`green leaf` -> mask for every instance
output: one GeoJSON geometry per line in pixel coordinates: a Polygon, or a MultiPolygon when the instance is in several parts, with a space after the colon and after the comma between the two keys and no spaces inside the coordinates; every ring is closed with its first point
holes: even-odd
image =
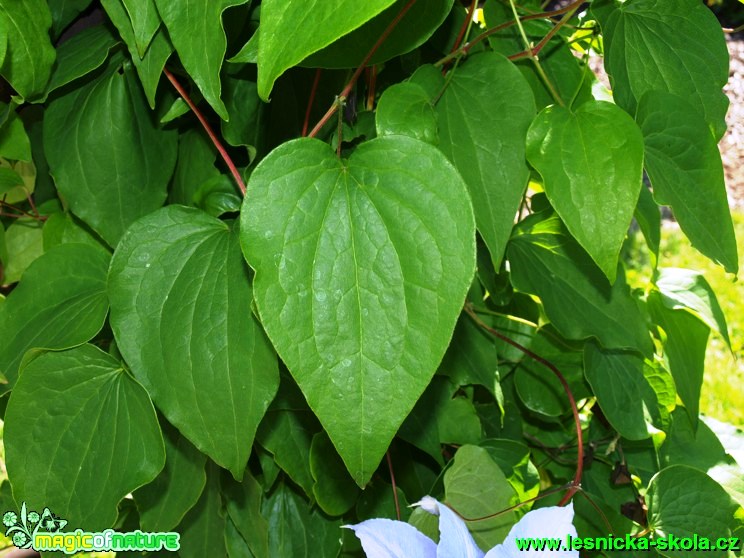
{"type": "Polygon", "coordinates": [[[181,533],[179,556],[183,558],[203,558],[207,556],[211,558],[227,558],[227,550],[225,540],[226,519],[223,510],[219,479],[219,470],[211,461],[207,467],[207,481],[199,501],[187,514],[177,531],[181,533]]]}
{"type": "Polygon", "coordinates": [[[672,414],[672,423],[666,438],[660,450],[660,460],[663,465],[686,465],[697,469],[703,472],[707,472],[720,465],[725,465],[733,462],[714,432],[702,421],[698,421],[696,428],[685,411],[678,407],[672,414]]]}
{"type": "MultiPolygon", "coordinates": [[[[408,10],[404,16],[376,50],[370,59],[369,64],[377,64],[413,50],[423,44],[445,20],[453,5],[453,0],[417,0],[408,10]]],[[[392,4],[385,2],[389,7],[357,29],[343,36],[324,49],[303,60],[302,66],[330,68],[352,68],[358,66],[365,56],[407,4],[409,0],[396,0],[392,4]]],[[[349,9],[346,3],[344,9],[349,9]]]]}
{"type": "Polygon", "coordinates": [[[262,506],[262,515],[266,518],[269,528],[269,547],[274,558],[315,558],[321,556],[337,556],[341,548],[340,542],[341,534],[341,520],[330,520],[318,510],[313,508],[284,482],[280,482],[270,495],[264,499],[262,506]]]}
{"type": "Polygon", "coordinates": [[[224,100],[230,120],[221,122],[222,135],[229,144],[235,146],[247,146],[250,160],[256,156],[256,152],[261,142],[261,136],[263,131],[264,111],[265,106],[258,96],[257,89],[257,84],[253,81],[236,76],[224,76],[224,100]]]}
{"type": "Polygon", "coordinates": [[[701,114],[686,99],[660,91],[652,91],[642,97],[638,106],[636,119],[644,135],[645,147],[645,165],[654,189],[654,196],[660,204],[670,205],[682,229],[697,249],[732,273],[738,273],[738,256],[734,230],[729,209],[721,159],[716,141],[709,132],[701,114]],[[678,114],[685,114],[685,118],[679,118],[678,114]]]}
{"type": "Polygon", "coordinates": [[[647,426],[651,421],[649,415],[655,410],[657,403],[652,391],[649,399],[649,386],[644,374],[644,362],[640,357],[632,353],[603,350],[595,344],[590,342],[585,345],[585,375],[607,420],[618,433],[629,440],[640,440],[648,438],[654,431],[647,426]]]}
{"type": "Polygon", "coordinates": [[[258,557],[269,556],[268,543],[269,534],[267,522],[260,512],[263,493],[262,487],[250,474],[246,474],[240,484],[231,482],[223,492],[227,499],[226,505],[228,517],[238,533],[252,553],[258,557]]]}
{"type": "Polygon", "coordinates": [[[400,487],[396,486],[395,492],[398,500],[398,510],[396,510],[396,504],[393,489],[391,485],[379,479],[374,479],[359,496],[355,510],[359,520],[364,520],[374,518],[378,518],[397,519],[397,511],[399,510],[401,515],[400,519],[406,522],[411,513],[411,509],[405,496],[400,487]]]}
{"type": "MultiPolygon", "coordinates": [[[[13,160],[28,161],[32,160],[30,140],[29,139],[22,121],[14,110],[10,110],[7,120],[0,127],[0,156],[13,160]]],[[[0,106],[6,111],[6,105],[0,102],[0,106]]]]}
{"type": "Polygon", "coordinates": [[[534,98],[527,83],[513,64],[497,53],[484,53],[473,56],[458,68],[436,106],[439,122],[440,147],[461,173],[473,198],[478,230],[487,245],[496,269],[501,261],[517,211],[529,179],[529,170],[525,161],[525,140],[528,127],[535,114],[534,98]]]}
{"type": "Polygon", "coordinates": [[[48,2],[52,20],[52,37],[57,39],[71,22],[92,3],[92,0],[64,0],[62,1],[56,1],[48,2]]]}
{"type": "Polygon", "coordinates": [[[721,336],[728,346],[731,347],[726,320],[713,290],[701,273],[692,270],[673,268],[661,268],[655,283],[661,294],[661,299],[666,307],[674,310],[685,309],[689,311],[721,336]]]}
{"type": "MultiPolygon", "coordinates": [[[[634,115],[639,102],[647,91],[669,92],[688,100],[698,113],[705,115],[705,120],[713,132],[716,140],[720,139],[726,130],[725,116],[728,106],[728,100],[722,89],[728,80],[728,53],[725,38],[719,23],[708,7],[696,0],[636,0],[619,5],[603,23],[606,68],[611,80],[614,97],[618,105],[634,115]]],[[[677,114],[671,105],[667,110],[669,116],[677,114]]]]}
{"type": "Polygon", "coordinates": [[[50,41],[49,31],[53,21],[46,0],[24,0],[22,1],[9,1],[0,3],[0,27],[7,33],[8,51],[0,69],[0,73],[10,84],[15,91],[26,101],[33,100],[43,92],[49,79],[55,58],[55,50],[50,41]]]}
{"type": "Polygon", "coordinates": [[[130,18],[135,37],[138,52],[140,57],[144,56],[146,51],[159,27],[161,22],[154,0],[121,0],[130,18]]]}
{"type": "Polygon", "coordinates": [[[151,481],[163,467],[165,460],[163,442],[154,410],[146,391],[124,371],[121,363],[90,344],[66,351],[46,353],[31,361],[23,370],[8,402],[4,435],[8,472],[15,497],[35,510],[49,507],[75,527],[96,531],[111,527],[117,517],[117,503],[134,489],[151,481]]]}
{"type": "Polygon", "coordinates": [[[247,267],[242,259],[236,233],[229,225],[198,210],[177,206],[169,206],[133,224],[119,244],[112,260],[109,279],[112,329],[120,349],[135,375],[146,387],[160,410],[195,446],[240,479],[244,471],[256,429],[278,387],[277,365],[275,356],[251,312],[251,292],[247,267]]]}
{"type": "MultiPolygon", "coordinates": [[[[222,20],[222,14],[227,8],[244,4],[250,0],[154,0],[174,46],[184,67],[196,84],[206,100],[223,120],[228,120],[227,110],[221,98],[220,72],[227,46],[222,20]]],[[[288,35],[281,34],[282,44],[292,45],[297,42],[294,37],[290,42],[286,40],[288,35]]],[[[262,7],[262,24],[269,10],[266,2],[262,7]]],[[[292,5],[283,5],[284,16],[288,16],[292,5]]],[[[303,12],[311,7],[303,3],[301,7],[303,12]]],[[[292,20],[293,32],[298,21],[292,20]]]]}
{"type": "Polygon", "coordinates": [[[275,81],[280,75],[306,58],[362,25],[393,4],[395,0],[376,0],[372,2],[358,2],[354,0],[308,0],[304,2],[287,3],[281,0],[265,0],[261,6],[261,18],[258,33],[258,94],[264,101],[268,101],[275,81]]]}
{"type": "Polygon", "coordinates": [[[479,445],[488,451],[489,455],[497,464],[515,491],[519,502],[524,502],[537,496],[540,489],[540,477],[537,469],[530,459],[530,449],[520,442],[508,439],[491,439],[482,441],[479,445]]]}
{"type": "Polygon", "coordinates": [[[57,57],[49,83],[46,88],[46,95],[65,85],[69,84],[75,80],[88,74],[103,65],[108,56],[109,51],[120,42],[105,25],[99,25],[84,30],[62,43],[57,50],[57,57]]]}
{"type": "Polygon", "coordinates": [[[490,335],[467,316],[462,315],[458,322],[451,342],[437,373],[449,377],[457,386],[474,385],[484,386],[495,398],[498,384],[498,356],[495,345],[490,335]]]}
{"type": "Polygon", "coordinates": [[[697,424],[699,408],[700,393],[704,374],[705,354],[710,330],[708,326],[700,321],[690,313],[685,310],[672,310],[665,305],[660,293],[652,292],[648,298],[648,306],[653,322],[659,325],[665,333],[664,350],[680,398],[684,404],[693,423],[697,424]]]}
{"type": "Polygon", "coordinates": [[[101,0],[102,5],[127,46],[150,108],[155,108],[155,97],[158,85],[166,62],[174,50],[164,28],[160,26],[143,57],[139,55],[135,34],[131,21],[121,0],[101,0]]]}
{"type": "Polygon", "coordinates": [[[634,216],[637,222],[645,239],[652,256],[652,265],[655,269],[659,260],[661,237],[661,215],[658,206],[654,200],[652,194],[648,188],[642,187],[634,216]]]}
{"type": "Polygon", "coordinates": [[[107,286],[106,281],[110,256],[103,250],[82,244],[65,244],[52,249],[34,262],[27,270],[17,288],[12,291],[0,309],[0,336],[3,340],[0,350],[0,372],[6,376],[12,385],[18,376],[18,368],[24,355],[29,349],[40,348],[57,350],[66,349],[84,343],[94,337],[102,328],[108,309],[107,286]]]}
{"type": "Polygon", "coordinates": [[[242,202],[242,198],[237,189],[233,178],[226,175],[218,175],[202,185],[194,194],[194,201],[195,205],[213,217],[219,217],[224,214],[229,213],[239,213],[242,202]]]}
{"type": "MultiPolygon", "coordinates": [[[[705,537],[713,541],[721,537],[730,537],[737,525],[734,515],[738,506],[731,499],[722,487],[704,473],[685,465],[676,465],[661,470],[650,482],[646,496],[649,527],[660,537],[672,534],[676,537],[705,537]]],[[[690,558],[700,556],[702,551],[674,549],[661,550],[657,548],[664,556],[690,558]]],[[[710,550],[704,555],[715,557],[724,557],[728,555],[726,550],[710,550]]]]}
{"type": "Polygon", "coordinates": [[[45,251],[48,251],[54,247],[63,244],[77,243],[86,244],[99,249],[108,250],[105,244],[84,227],[69,213],[60,213],[51,214],[44,223],[43,232],[43,246],[45,251]]]}
{"type": "Polygon", "coordinates": [[[177,133],[159,130],[153,123],[150,112],[140,88],[134,81],[131,71],[124,70],[123,74],[113,71],[51,102],[44,117],[44,146],[51,170],[60,193],[65,196],[73,212],[86,222],[111,245],[115,246],[128,226],[138,218],[159,208],[165,199],[167,185],[175,165],[177,133]]]}
{"type": "Polygon", "coordinates": [[[5,236],[5,229],[1,222],[0,225],[0,285],[4,284],[3,279],[4,270],[3,269],[8,259],[8,255],[5,236]]]}
{"type": "Polygon", "coordinates": [[[586,250],[610,280],[615,281],[619,254],[635,210],[642,185],[643,139],[638,127],[628,115],[611,103],[599,101],[583,103],[575,112],[556,106],[551,106],[543,110],[534,120],[527,135],[527,158],[543,177],[545,191],[550,201],[572,234],[586,250]]]}
{"type": "Polygon", "coordinates": [[[474,273],[475,252],[473,216],[468,193],[457,172],[434,147],[408,137],[382,137],[360,145],[348,160],[339,160],[328,145],[314,139],[300,139],[283,144],[266,157],[253,172],[241,215],[241,243],[247,260],[256,271],[254,295],[263,326],[358,484],[364,485],[377,467],[397,429],[430,380],[445,351],[474,273]]]}
{"type": "Polygon", "coordinates": [[[26,199],[26,192],[23,179],[10,167],[0,167],[0,195],[5,202],[10,203],[15,203],[26,199]]]}
{"type": "Polygon", "coordinates": [[[214,164],[216,156],[212,145],[200,130],[191,129],[179,137],[178,158],[169,195],[169,202],[175,204],[194,205],[194,198],[196,194],[203,185],[221,175],[214,164]]]}
{"type": "Polygon", "coordinates": [[[547,316],[566,339],[584,339],[595,336],[605,348],[625,348],[636,349],[647,355],[652,354],[652,347],[643,316],[631,295],[623,277],[619,276],[612,287],[584,251],[563,232],[557,217],[541,221],[539,216],[524,220],[509,245],[508,255],[511,266],[511,276],[514,287],[522,291],[538,295],[543,302],[547,316]]]}
{"type": "Polygon", "coordinates": [[[34,261],[44,253],[43,243],[42,222],[27,218],[15,220],[7,229],[5,235],[7,257],[4,270],[4,284],[11,284],[19,281],[26,270],[34,261]]]}
{"type": "Polygon", "coordinates": [[[165,445],[166,459],[164,468],[152,483],[146,485],[136,491],[134,495],[139,513],[141,528],[146,531],[157,532],[172,531],[182,520],[187,512],[195,506],[200,498],[206,483],[205,465],[207,457],[200,452],[170,424],[162,420],[163,434],[165,445]]]}
{"type": "Polygon", "coordinates": [[[337,453],[330,439],[324,432],[319,432],[313,438],[310,450],[310,467],[314,479],[313,494],[319,507],[330,516],[341,516],[351,509],[355,503],[360,492],[354,481],[349,475],[340,457],[337,453]]]}
{"type": "MultiPolygon", "coordinates": [[[[463,517],[478,518],[500,512],[515,504],[516,494],[499,467],[491,458],[486,449],[470,445],[464,445],[458,449],[451,467],[447,469],[444,475],[444,484],[447,503],[463,517]]],[[[509,530],[516,521],[516,513],[511,511],[486,520],[467,523],[468,528],[480,548],[490,548],[503,541],[509,530]]]]}
{"type": "Polygon", "coordinates": [[[378,102],[376,113],[376,127],[378,136],[393,135],[404,135],[418,139],[434,145],[438,144],[437,120],[434,108],[427,93],[418,85],[414,83],[409,82],[396,84],[386,89],[378,102]]]}

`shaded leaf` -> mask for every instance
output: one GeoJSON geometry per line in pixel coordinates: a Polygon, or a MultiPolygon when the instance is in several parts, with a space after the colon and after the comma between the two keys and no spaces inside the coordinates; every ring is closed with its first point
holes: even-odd
{"type": "Polygon", "coordinates": [[[18,368],[24,355],[29,349],[36,348],[59,350],[82,344],[94,337],[101,329],[108,311],[108,303],[106,279],[110,257],[105,251],[83,244],[65,244],[52,249],[34,262],[25,273],[23,279],[0,308],[0,338],[4,339],[0,347],[0,372],[6,376],[12,385],[18,376],[18,368]]]}
{"type": "Polygon", "coordinates": [[[117,516],[117,503],[132,490],[151,481],[163,467],[165,460],[163,441],[152,404],[144,388],[131,378],[119,362],[91,345],[84,345],[67,351],[43,353],[25,367],[12,393],[5,416],[7,421],[4,433],[8,471],[15,497],[36,510],[48,506],[75,527],[96,531],[111,527],[117,516]]]}
{"type": "Polygon", "coordinates": [[[638,106],[636,118],[643,133],[645,144],[645,165],[654,189],[654,196],[658,203],[671,206],[682,229],[689,238],[694,247],[732,273],[738,273],[738,257],[735,235],[728,204],[722,164],[716,141],[711,135],[701,115],[686,99],[660,91],[652,91],[642,97],[638,106]],[[685,114],[685,118],[677,118],[678,114],[685,114]]]}
{"type": "Polygon", "coordinates": [[[144,97],[131,72],[124,69],[124,74],[114,71],[50,102],[44,120],[44,146],[51,170],[60,193],[65,196],[73,212],[86,222],[111,245],[115,245],[132,222],[160,207],[165,200],[167,184],[173,171],[176,155],[176,133],[161,131],[154,125],[144,97]]]}
{"type": "Polygon", "coordinates": [[[378,102],[376,113],[377,136],[394,135],[405,135],[436,145],[438,140],[436,113],[428,95],[421,87],[414,83],[408,82],[394,85],[385,90],[378,102]]]}
{"type": "Polygon", "coordinates": [[[203,558],[207,556],[211,558],[227,558],[227,550],[225,540],[226,519],[223,510],[219,479],[219,468],[212,463],[208,463],[207,470],[207,481],[201,496],[196,504],[187,514],[177,531],[181,533],[179,554],[180,558],[203,558]]]}
{"type": "MultiPolygon", "coordinates": [[[[726,128],[725,117],[729,100],[721,90],[728,80],[728,52],[721,26],[711,11],[702,3],[692,0],[635,0],[618,6],[602,20],[605,51],[605,65],[613,87],[613,95],[618,105],[633,115],[644,94],[649,91],[669,92],[688,100],[697,112],[704,115],[717,140],[722,136],[726,128]]],[[[669,107],[669,115],[675,111],[669,107]]]]}
{"type": "Polygon", "coordinates": [[[268,524],[260,512],[263,495],[262,487],[250,474],[246,474],[241,483],[230,482],[227,489],[222,488],[226,499],[226,506],[229,522],[233,524],[240,537],[244,540],[247,547],[256,557],[269,556],[268,541],[268,524]]]}
{"type": "Polygon", "coordinates": [[[5,233],[6,255],[3,284],[11,284],[19,281],[26,270],[34,261],[44,253],[43,243],[42,222],[25,218],[15,220],[7,229],[5,233]]]}
{"type": "Polygon", "coordinates": [[[179,524],[186,514],[199,500],[206,483],[205,465],[207,457],[200,452],[170,424],[162,420],[163,434],[165,445],[166,459],[164,468],[152,483],[145,485],[134,493],[140,519],[139,523],[144,531],[163,532],[171,531],[179,524]]]}
{"type": "Polygon", "coordinates": [[[331,516],[341,516],[351,509],[355,503],[359,494],[359,489],[346,470],[343,462],[335,450],[331,441],[324,432],[318,432],[313,438],[310,450],[310,467],[314,479],[313,492],[317,505],[326,513],[331,516]]]}

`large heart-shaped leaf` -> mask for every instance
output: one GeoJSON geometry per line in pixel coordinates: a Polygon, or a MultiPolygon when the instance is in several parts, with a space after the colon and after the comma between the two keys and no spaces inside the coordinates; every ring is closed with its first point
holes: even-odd
{"type": "Polygon", "coordinates": [[[154,409],[146,391],[123,368],[121,363],[92,345],[84,345],[67,351],[46,353],[31,361],[23,370],[8,403],[4,436],[9,477],[12,483],[14,496],[19,502],[24,501],[33,509],[51,508],[55,513],[69,521],[71,526],[93,531],[111,527],[117,516],[117,505],[129,492],[153,479],[163,467],[165,460],[164,446],[154,409]]]}
{"type": "Polygon", "coordinates": [[[31,348],[64,349],[84,343],[97,334],[103,326],[108,309],[108,300],[106,290],[106,278],[110,257],[105,250],[82,244],[64,244],[49,251],[34,262],[23,275],[23,279],[0,308],[0,372],[6,376],[12,386],[18,376],[18,368],[25,353],[31,348]]]}
{"type": "Polygon", "coordinates": [[[103,76],[53,101],[46,111],[44,121],[44,149],[57,186],[68,202],[73,212],[87,223],[113,247],[129,225],[138,218],[159,208],[166,198],[166,188],[175,164],[177,147],[177,134],[156,129],[140,86],[136,82],[130,69],[121,73],[110,68],[103,76]]]}
{"type": "Polygon", "coordinates": [[[614,99],[621,107],[634,115],[638,103],[646,92],[655,90],[673,93],[686,99],[702,114],[718,140],[726,130],[725,116],[728,106],[728,100],[722,89],[728,80],[728,53],[725,38],[719,23],[708,7],[696,0],[635,0],[620,4],[604,18],[603,24],[605,51],[605,63],[613,88],[614,99]]]}
{"type": "MultiPolygon", "coordinates": [[[[261,20],[259,29],[258,60],[258,93],[263,100],[267,100],[276,79],[286,70],[360,26],[393,4],[395,0],[377,0],[361,2],[354,0],[308,0],[304,2],[285,2],[281,0],[265,0],[261,6],[261,20]]],[[[157,3],[169,4],[172,0],[161,0],[157,3]]]]}
{"type": "Polygon", "coordinates": [[[517,68],[503,56],[493,53],[476,55],[458,68],[437,105],[440,131],[440,147],[461,173],[473,197],[478,229],[488,248],[497,269],[503,255],[515,217],[529,178],[529,170],[525,161],[525,140],[529,126],[535,114],[535,101],[529,86],[517,68]]]}
{"type": "Polygon", "coordinates": [[[547,196],[571,233],[587,251],[611,281],[615,280],[619,253],[635,210],[642,186],[643,138],[638,127],[628,115],[610,102],[592,101],[582,105],[574,112],[558,106],[550,106],[540,113],[530,127],[527,138],[527,158],[542,175],[547,196]]]}
{"type": "Polygon", "coordinates": [[[198,210],[177,206],[169,206],[133,224],[118,246],[111,264],[109,283],[112,328],[120,349],[135,375],[147,388],[159,409],[194,445],[238,478],[242,477],[257,427],[277,389],[279,380],[276,357],[250,311],[252,297],[247,268],[240,252],[237,235],[229,225],[198,210]]]}
{"type": "Polygon", "coordinates": [[[429,382],[446,349],[474,272],[475,253],[473,213],[467,190],[460,176],[437,149],[424,142],[402,136],[387,136],[361,145],[348,160],[337,159],[331,147],[314,139],[299,139],[282,145],[265,158],[252,175],[242,212],[241,243],[247,259],[256,272],[254,294],[264,327],[358,484],[364,485],[375,470],[396,431],[429,382]]]}

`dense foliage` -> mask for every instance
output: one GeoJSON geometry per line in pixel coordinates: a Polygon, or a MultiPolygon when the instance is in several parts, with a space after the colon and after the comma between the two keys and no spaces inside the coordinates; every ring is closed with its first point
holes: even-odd
{"type": "MultiPolygon", "coordinates": [[[[436,518],[405,506],[430,494],[455,509],[467,522],[480,548],[493,548],[527,510],[573,499],[579,536],[744,536],[744,474],[730,454],[742,451],[742,434],[700,418],[698,409],[708,337],[717,334],[730,346],[725,318],[705,277],[691,270],[664,268],[660,256],[661,205],[667,206],[695,248],[734,275],[740,269],[717,144],[726,129],[728,57],[721,25],[701,0],[593,0],[546,12],[537,0],[469,2],[447,0],[154,0],[0,0],[0,65],[5,101],[0,108],[0,285],[0,359],[8,482],[0,490],[3,509],[48,507],[73,528],[178,531],[183,558],[360,556],[359,541],[343,525],[396,514],[436,538],[436,518]],[[648,285],[627,284],[622,249],[632,222],[641,228],[656,271],[648,285]],[[588,64],[590,51],[602,53],[612,90],[600,84],[588,64]]],[[[726,556],[728,552],[671,551],[668,556],[726,556]]]]}

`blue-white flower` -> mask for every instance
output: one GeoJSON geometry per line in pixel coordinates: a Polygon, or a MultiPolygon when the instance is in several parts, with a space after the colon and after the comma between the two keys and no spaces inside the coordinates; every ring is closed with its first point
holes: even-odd
{"type": "Polygon", "coordinates": [[[371,519],[350,527],[360,540],[367,558],[578,558],[579,551],[548,551],[544,550],[520,551],[516,545],[516,538],[559,538],[565,541],[568,534],[575,538],[578,534],[572,523],[574,515],[573,504],[563,507],[548,507],[530,511],[514,525],[503,543],[491,548],[486,555],[476,544],[465,524],[450,508],[427,496],[417,504],[426,511],[439,516],[440,541],[438,545],[407,523],[385,519],[371,519]]]}

